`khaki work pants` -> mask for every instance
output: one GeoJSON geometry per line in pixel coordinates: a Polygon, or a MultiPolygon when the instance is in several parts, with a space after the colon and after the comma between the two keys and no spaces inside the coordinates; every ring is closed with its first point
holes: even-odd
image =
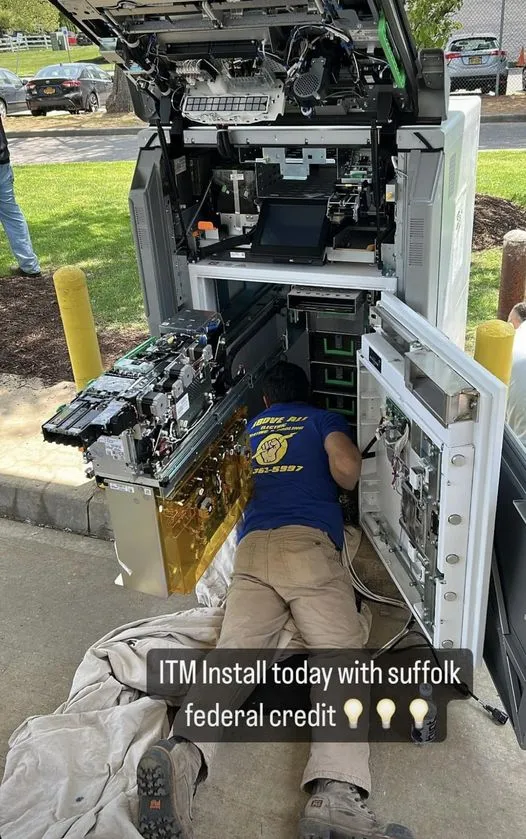
{"type": "MultiPolygon", "coordinates": [[[[292,617],[306,647],[312,649],[357,649],[363,647],[364,629],[357,611],[354,592],[348,573],[339,561],[339,553],[330,538],[320,530],[302,526],[287,526],[272,530],[252,532],[242,539],[237,549],[233,576],[227,597],[225,615],[217,647],[227,649],[249,649],[262,650],[276,648],[286,623],[292,617]]],[[[329,778],[350,783],[370,792],[369,743],[333,743],[313,742],[302,782],[303,787],[318,778],[329,778]]],[[[239,708],[253,690],[253,686],[232,686],[226,691],[221,687],[221,707],[239,708]]],[[[189,693],[183,706],[191,700],[201,708],[218,701],[217,688],[208,696],[194,687],[189,693]]],[[[217,744],[198,743],[208,766],[212,759],[217,744]]],[[[184,737],[184,730],[178,723],[181,712],[175,718],[173,733],[184,737]]],[[[310,695],[314,705],[317,688],[313,687],[310,695]]]]}

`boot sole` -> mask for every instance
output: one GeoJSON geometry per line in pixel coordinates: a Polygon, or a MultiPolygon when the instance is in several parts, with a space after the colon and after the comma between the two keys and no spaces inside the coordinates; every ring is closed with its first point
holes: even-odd
{"type": "Polygon", "coordinates": [[[332,825],[310,818],[301,818],[299,824],[299,839],[371,839],[371,834],[360,831],[356,832],[343,831],[337,826],[332,825]]]}
{"type": "Polygon", "coordinates": [[[174,807],[172,794],[173,786],[173,775],[171,762],[168,752],[160,746],[154,746],[147,751],[140,760],[137,771],[137,782],[139,801],[139,822],[138,829],[143,839],[188,839],[188,835],[184,832],[174,807]]]}
{"type": "MultiPolygon", "coordinates": [[[[371,839],[371,832],[355,831],[351,832],[311,818],[301,818],[299,824],[299,839],[371,839]]],[[[404,826],[396,824],[389,824],[385,831],[385,839],[414,839],[412,832],[404,826]]]]}

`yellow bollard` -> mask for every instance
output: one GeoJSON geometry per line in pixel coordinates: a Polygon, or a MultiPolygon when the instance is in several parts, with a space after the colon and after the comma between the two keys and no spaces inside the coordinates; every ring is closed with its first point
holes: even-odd
{"type": "Polygon", "coordinates": [[[56,293],[75,383],[78,391],[82,390],[89,381],[99,376],[103,371],[101,356],[87,287],[86,274],[80,269],[73,266],[65,266],[56,271],[53,278],[56,293]]]}
{"type": "Polygon", "coordinates": [[[483,323],[477,326],[474,358],[490,372],[507,385],[509,381],[511,372],[513,343],[515,330],[511,324],[504,321],[495,319],[483,323]]]}

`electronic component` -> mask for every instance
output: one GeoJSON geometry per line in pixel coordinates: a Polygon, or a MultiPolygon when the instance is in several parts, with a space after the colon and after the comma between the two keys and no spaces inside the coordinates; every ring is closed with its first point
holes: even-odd
{"type": "Polygon", "coordinates": [[[288,295],[288,309],[318,313],[329,312],[333,314],[347,314],[356,315],[364,302],[365,296],[364,292],[352,290],[296,286],[291,289],[288,295]]]}
{"type": "Polygon", "coordinates": [[[151,338],[117,361],[110,371],[95,379],[69,404],[43,425],[44,439],[84,448],[96,476],[130,479],[139,475],[158,476],[192,426],[212,405],[217,397],[213,388],[219,370],[215,355],[223,325],[220,316],[211,312],[191,312],[187,311],[162,324],[160,338],[151,338]]]}
{"type": "Polygon", "coordinates": [[[326,201],[307,201],[299,202],[292,199],[264,199],[252,242],[251,256],[259,261],[311,264],[319,264],[323,262],[328,233],[328,221],[326,215],[326,201]]]}
{"type": "Polygon", "coordinates": [[[281,299],[263,294],[255,301],[246,325],[240,323],[226,334],[224,320],[214,311],[182,310],[160,325],[160,336],[150,338],[118,360],[111,369],[93,381],[69,403],[42,426],[45,440],[82,447],[89,477],[93,475],[106,493],[124,586],[160,596],[190,592],[239,519],[251,491],[251,455],[245,432],[247,409],[253,391],[265,369],[275,358],[281,344],[265,329],[281,306],[281,299]],[[248,374],[237,361],[246,341],[261,329],[266,337],[266,353],[254,361],[248,374]]]}
{"type": "Polygon", "coordinates": [[[223,61],[218,68],[207,65],[212,69],[212,73],[207,74],[201,71],[200,76],[188,71],[184,65],[178,69],[185,77],[189,77],[189,86],[181,102],[181,114],[194,122],[214,125],[218,122],[234,124],[251,124],[268,120],[274,121],[284,111],[285,102],[283,84],[268,67],[263,66],[249,75],[236,75],[236,65],[223,61]]]}

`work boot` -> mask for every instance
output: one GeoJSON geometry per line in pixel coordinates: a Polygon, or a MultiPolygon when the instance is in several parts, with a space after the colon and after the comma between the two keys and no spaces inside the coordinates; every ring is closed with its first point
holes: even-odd
{"type": "Polygon", "coordinates": [[[192,816],[192,801],[197,785],[202,764],[202,758],[199,750],[193,743],[174,738],[158,742],[145,752],[138,765],[137,778],[139,801],[139,832],[144,839],[193,839],[192,816]]]}
{"type": "Polygon", "coordinates": [[[299,824],[299,839],[395,839],[413,839],[412,833],[406,828],[400,825],[391,824],[384,828],[379,825],[374,814],[366,804],[358,788],[348,783],[327,779],[317,779],[312,793],[299,824]]]}

